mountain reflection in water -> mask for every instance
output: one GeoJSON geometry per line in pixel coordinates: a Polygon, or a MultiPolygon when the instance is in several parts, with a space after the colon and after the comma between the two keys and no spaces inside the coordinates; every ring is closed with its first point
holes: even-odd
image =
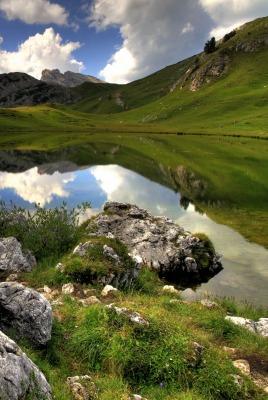
{"type": "MultiPolygon", "coordinates": [[[[197,293],[207,291],[213,294],[247,300],[257,304],[268,305],[268,271],[267,267],[268,251],[259,245],[247,242],[242,236],[227,226],[218,224],[203,214],[199,214],[191,203],[186,210],[180,206],[180,195],[161,185],[151,181],[132,171],[116,165],[95,166],[78,169],[75,164],[68,162],[54,162],[31,167],[23,172],[0,172],[0,199],[7,203],[11,200],[18,205],[32,210],[34,203],[40,203],[41,206],[54,207],[62,204],[65,200],[70,208],[87,201],[91,202],[94,213],[100,211],[105,201],[115,201],[133,203],[150,211],[155,215],[165,215],[192,232],[203,232],[207,234],[214,244],[216,251],[222,254],[223,271],[197,289],[197,293]]],[[[21,170],[26,169],[23,165],[21,170]]]]}

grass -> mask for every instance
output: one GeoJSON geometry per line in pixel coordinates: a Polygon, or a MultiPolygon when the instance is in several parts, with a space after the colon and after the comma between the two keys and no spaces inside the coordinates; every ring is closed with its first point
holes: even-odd
{"type": "MultiPolygon", "coordinates": [[[[71,252],[56,259],[51,252],[50,257],[40,260],[36,270],[24,274],[19,277],[31,287],[36,288],[47,284],[54,290],[53,298],[61,301],[61,305],[54,305],[54,318],[51,341],[41,348],[34,348],[25,341],[19,343],[22,348],[44,373],[51,386],[55,400],[71,400],[72,396],[66,382],[68,376],[89,375],[98,388],[98,394],[92,397],[99,400],[114,398],[125,400],[133,393],[137,393],[149,399],[171,399],[200,400],[204,399],[265,400],[265,394],[247,377],[242,375],[232,364],[232,357],[224,351],[223,346],[236,347],[239,353],[239,357],[254,361],[252,372],[254,376],[256,362],[267,362],[268,341],[228,322],[224,318],[227,313],[257,320],[268,315],[266,308],[257,308],[247,303],[239,304],[232,299],[221,298],[215,299],[218,305],[208,309],[199,302],[188,303],[180,299],[179,295],[162,292],[163,283],[154,273],[143,267],[135,284],[125,290],[119,290],[114,298],[101,296],[102,285],[93,281],[89,282],[84,271],[91,267],[101,275],[105,271],[97,269],[100,262],[108,275],[111,265],[100,250],[105,243],[115,247],[123,262],[125,268],[129,268],[129,260],[124,246],[118,241],[94,237],[95,248],[90,248],[84,257],[73,256],[71,252]],[[118,307],[126,308],[131,312],[138,312],[149,324],[141,325],[132,322],[126,313],[118,314],[115,309],[104,307],[112,302],[118,307]],[[100,303],[85,307],[79,302],[85,288],[100,299],[100,303]],[[77,289],[74,295],[65,295],[61,293],[61,285],[66,282],[73,283],[77,289]],[[65,263],[66,267],[63,273],[55,270],[55,264],[59,261],[65,263]],[[241,387],[235,384],[234,375],[242,377],[241,387]],[[76,274],[72,274],[68,269],[68,261],[76,269],[76,274]],[[92,263],[89,267],[89,259],[92,263]]],[[[85,237],[80,229],[80,242],[85,237]]],[[[85,235],[86,225],[83,225],[85,235]]]]}
{"type": "MultiPolygon", "coordinates": [[[[155,273],[143,268],[134,284],[126,289],[118,291],[115,297],[102,297],[101,292],[103,286],[96,280],[87,280],[89,269],[100,276],[111,273],[111,262],[103,253],[103,244],[110,245],[118,253],[123,264],[120,268],[127,269],[133,266],[122,242],[104,238],[91,237],[95,247],[89,247],[85,255],[80,257],[72,255],[72,251],[59,258],[53,253],[48,258],[46,253],[32,272],[21,274],[20,279],[27,282],[27,286],[38,288],[48,284],[53,291],[50,300],[57,299],[62,303],[53,306],[54,318],[51,340],[43,347],[34,347],[26,341],[21,341],[19,345],[44,373],[51,386],[55,400],[71,400],[72,396],[66,381],[68,376],[81,375],[90,375],[99,390],[94,400],[104,400],[112,397],[121,400],[127,400],[131,393],[138,393],[149,399],[185,399],[200,400],[204,399],[265,400],[265,394],[247,377],[243,375],[242,386],[236,386],[233,375],[242,375],[232,364],[232,358],[223,350],[223,346],[235,347],[239,348],[239,356],[257,362],[267,360],[267,340],[232,324],[224,319],[227,313],[244,316],[255,320],[268,314],[264,308],[258,309],[247,303],[240,305],[232,299],[216,299],[218,306],[211,309],[204,307],[200,302],[186,303],[176,294],[162,292],[163,284],[155,273]],[[104,307],[112,302],[118,307],[126,308],[131,312],[138,312],[149,324],[143,325],[132,323],[127,313],[118,314],[115,309],[104,307]],[[85,289],[99,298],[101,303],[85,307],[80,301],[85,289]],[[62,294],[61,286],[66,282],[75,284],[75,295],[62,294]],[[64,272],[57,271],[54,266],[60,261],[66,265],[64,272]]],[[[80,242],[87,239],[85,223],[81,228],[74,226],[80,236],[76,239],[80,242]]],[[[211,251],[211,245],[208,241],[207,246],[211,251]]],[[[60,213],[64,215],[65,211],[61,209],[60,213]]],[[[68,227],[68,220],[63,223],[68,227]]]]}

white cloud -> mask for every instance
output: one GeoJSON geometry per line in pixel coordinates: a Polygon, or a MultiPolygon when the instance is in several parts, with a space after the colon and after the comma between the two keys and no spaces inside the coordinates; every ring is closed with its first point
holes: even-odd
{"type": "Polygon", "coordinates": [[[74,180],[75,176],[71,173],[61,174],[56,171],[53,175],[39,174],[37,167],[35,167],[23,173],[12,173],[0,172],[0,185],[1,189],[13,189],[17,195],[19,195],[22,199],[31,203],[39,203],[42,207],[46,204],[50,203],[55,195],[65,198],[69,196],[69,192],[64,189],[65,184],[74,180]]]}
{"type": "Polygon", "coordinates": [[[121,0],[115,4],[114,0],[94,0],[93,4],[90,9],[89,24],[99,30],[114,26],[118,28],[123,39],[122,47],[116,50],[100,73],[103,78],[108,81],[121,83],[138,79],[171,64],[202,51],[205,41],[211,36],[219,37],[229,31],[245,22],[267,14],[267,0],[224,0],[193,0],[189,1],[177,0],[167,0],[163,1],[155,0],[121,0]]]}
{"type": "Polygon", "coordinates": [[[30,24],[40,23],[43,24],[53,23],[61,25],[67,24],[68,14],[64,8],[58,4],[52,3],[48,0],[0,0],[0,9],[8,20],[12,20],[19,19],[24,22],[30,24]]]}
{"type": "Polygon", "coordinates": [[[225,35],[224,34],[245,23],[259,17],[267,15],[268,8],[267,7],[267,0],[255,0],[253,3],[252,0],[224,0],[226,1],[218,0],[199,0],[200,4],[206,12],[210,15],[213,20],[215,24],[214,28],[210,33],[211,36],[214,36],[218,39],[225,35]]]}
{"type": "Polygon", "coordinates": [[[160,1],[156,0],[122,0],[115,5],[114,0],[95,0],[91,9],[90,26],[95,26],[99,30],[112,26],[118,26],[123,40],[122,48],[116,50],[111,59],[101,73],[101,77],[110,82],[125,82],[137,79],[153,72],[167,65],[196,53],[199,48],[197,39],[206,40],[206,30],[210,19],[196,0],[188,2],[173,0],[160,1]],[[194,27],[199,25],[198,37],[194,27]],[[203,24],[199,21],[201,13],[203,24]]]}
{"type": "Polygon", "coordinates": [[[0,36],[0,46],[3,42],[3,37],[0,36]]]}
{"type": "Polygon", "coordinates": [[[47,28],[43,34],[38,33],[34,36],[29,37],[26,41],[19,46],[17,52],[8,52],[0,49],[0,73],[9,72],[25,72],[39,79],[40,79],[42,70],[47,68],[52,69],[58,68],[62,72],[69,70],[75,72],[80,72],[84,67],[83,63],[74,59],[72,53],[81,46],[79,42],[72,42],[62,43],[62,39],[60,35],[54,32],[53,28],[47,28]]]}

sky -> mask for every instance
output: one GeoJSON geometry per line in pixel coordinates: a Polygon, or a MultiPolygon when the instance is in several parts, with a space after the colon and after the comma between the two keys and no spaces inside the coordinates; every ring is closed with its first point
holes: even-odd
{"type": "Polygon", "coordinates": [[[125,83],[141,78],[202,51],[206,41],[213,36],[218,40],[226,33],[246,22],[268,15],[268,0],[202,0],[4,0],[0,0],[0,73],[17,72],[25,72],[39,80],[43,69],[58,69],[62,72],[71,71],[94,76],[108,82],[125,83]]]}

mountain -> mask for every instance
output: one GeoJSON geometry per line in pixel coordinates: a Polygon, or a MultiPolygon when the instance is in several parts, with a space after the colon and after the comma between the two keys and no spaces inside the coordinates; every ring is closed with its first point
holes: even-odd
{"type": "MultiPolygon", "coordinates": [[[[6,74],[0,75],[0,107],[11,107],[19,105],[36,105],[49,102],[69,105],[64,113],[70,113],[70,119],[79,118],[81,127],[86,125],[85,120],[95,114],[96,124],[112,127],[113,123],[124,126],[125,131],[129,125],[146,124],[158,131],[220,133],[228,126],[228,132],[253,132],[258,135],[266,135],[265,120],[267,114],[268,80],[268,16],[248,23],[230,32],[217,42],[213,52],[202,52],[136,81],[123,85],[100,82],[96,83],[88,81],[71,88],[62,86],[65,80],[78,83],[82,75],[68,72],[62,75],[58,70],[50,71],[45,69],[43,76],[54,78],[53,85],[45,81],[39,81],[24,74],[16,75],[6,74]]],[[[66,130],[65,118],[58,119],[60,114],[55,112],[55,121],[66,130]]],[[[12,127],[13,121],[8,122],[6,116],[4,123],[12,127]]]]}
{"type": "MultiPolygon", "coordinates": [[[[198,97],[201,92],[205,100],[208,93],[213,92],[217,98],[223,100],[223,93],[226,100],[230,95],[230,102],[233,96],[232,90],[237,89],[237,95],[244,93],[245,85],[248,89],[253,89],[253,82],[263,84],[267,81],[268,43],[268,16],[245,24],[230,32],[217,42],[215,50],[207,55],[204,51],[200,53],[154,73],[144,78],[125,85],[112,86],[108,83],[98,86],[86,83],[74,89],[84,98],[71,108],[81,111],[100,114],[128,112],[132,116],[132,110],[152,104],[156,101],[165,101],[170,106],[174,101],[174,108],[181,102],[181,108],[185,110],[184,100],[189,105],[194,97],[194,93],[198,97]],[[231,89],[226,91],[227,86],[231,89]],[[242,90],[238,89],[240,85],[242,90]]],[[[259,95],[255,91],[253,95],[259,95]]],[[[162,109],[159,102],[158,107],[162,109]]],[[[166,112],[159,112],[165,115],[166,112]]]]}
{"type": "Polygon", "coordinates": [[[10,73],[0,74],[0,107],[33,106],[50,102],[56,103],[69,104],[73,103],[81,99],[79,95],[74,93],[68,88],[63,87],[59,85],[54,85],[42,82],[24,73],[16,72],[10,73]]]}
{"type": "Polygon", "coordinates": [[[57,84],[66,87],[74,87],[80,85],[85,82],[96,83],[100,83],[104,81],[102,81],[92,76],[80,74],[81,73],[76,73],[69,71],[66,72],[62,74],[58,69],[51,70],[47,69],[46,69],[42,71],[41,81],[52,84],[57,84]]]}

